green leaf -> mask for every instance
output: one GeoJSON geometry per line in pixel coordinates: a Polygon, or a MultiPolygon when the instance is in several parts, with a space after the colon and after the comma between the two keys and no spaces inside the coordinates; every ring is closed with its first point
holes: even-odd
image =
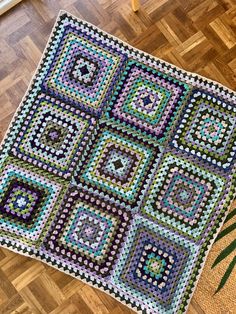
{"type": "Polygon", "coordinates": [[[229,265],[224,274],[222,278],[216,291],[215,290],[215,294],[221,290],[223,288],[231,274],[233,270],[236,265],[236,256],[235,256],[229,265]]]}
{"type": "Polygon", "coordinates": [[[211,268],[213,268],[225,258],[229,255],[235,250],[236,250],[236,239],[235,239],[222,251],[221,252],[215,260],[211,268]]]}
{"type": "Polygon", "coordinates": [[[217,237],[216,236],[215,242],[216,242],[221,239],[228,234],[233,231],[236,230],[236,222],[226,228],[222,231],[221,231],[217,237]]]}
{"type": "Polygon", "coordinates": [[[226,218],[224,222],[225,223],[231,219],[235,216],[236,216],[236,208],[235,208],[230,212],[229,213],[226,218]]]}

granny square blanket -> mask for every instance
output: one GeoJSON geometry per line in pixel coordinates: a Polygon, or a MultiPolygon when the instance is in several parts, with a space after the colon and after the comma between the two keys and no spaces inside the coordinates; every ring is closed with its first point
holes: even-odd
{"type": "Polygon", "coordinates": [[[186,312],[208,252],[222,224],[228,208],[235,195],[236,143],[236,94],[225,87],[192,73],[188,73],[174,66],[138,50],[87,23],[61,10],[35,75],[1,145],[0,158],[0,246],[40,260],[97,288],[101,289],[137,312],[155,314],[173,314],[186,312]]]}

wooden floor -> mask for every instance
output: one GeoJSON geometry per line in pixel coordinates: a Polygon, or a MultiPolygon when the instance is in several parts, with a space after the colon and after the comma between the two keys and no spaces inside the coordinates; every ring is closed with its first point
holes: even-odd
{"type": "MultiPolygon", "coordinates": [[[[0,137],[2,138],[11,119],[26,89],[36,67],[59,9],[66,9],[75,15],[90,22],[128,42],[136,47],[177,65],[187,70],[196,72],[213,79],[235,90],[236,86],[236,0],[151,0],[141,1],[142,5],[140,11],[136,14],[132,12],[129,0],[25,0],[0,18],[0,137]]],[[[91,314],[110,314],[133,313],[130,310],[105,294],[90,287],[37,261],[18,255],[4,249],[0,249],[0,314],[14,313],[91,314]]],[[[224,290],[213,296],[215,290],[230,258],[216,269],[211,271],[210,266],[220,250],[232,239],[236,237],[236,231],[222,241],[213,246],[189,308],[189,314],[236,314],[236,296],[235,271],[224,290]]]]}

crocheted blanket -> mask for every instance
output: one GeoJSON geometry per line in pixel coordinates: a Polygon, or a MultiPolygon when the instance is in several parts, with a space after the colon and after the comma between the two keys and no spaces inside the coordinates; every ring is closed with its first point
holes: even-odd
{"type": "Polygon", "coordinates": [[[90,24],[62,11],[57,20],[37,71],[1,146],[0,171],[0,244],[4,247],[41,260],[104,291],[135,310],[145,313],[175,314],[185,312],[212,242],[222,224],[227,209],[235,193],[236,119],[235,93],[220,85],[195,74],[186,72],[136,49],[107,34],[90,24]]]}

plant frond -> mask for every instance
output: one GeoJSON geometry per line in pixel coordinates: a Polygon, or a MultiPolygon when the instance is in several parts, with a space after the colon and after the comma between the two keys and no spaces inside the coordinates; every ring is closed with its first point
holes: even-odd
{"type": "Polygon", "coordinates": [[[216,291],[215,290],[215,294],[221,290],[224,286],[229,278],[233,270],[236,265],[236,257],[235,255],[232,261],[231,261],[222,278],[216,291]]]}
{"type": "Polygon", "coordinates": [[[233,231],[236,230],[236,222],[234,223],[223,230],[219,233],[215,240],[216,243],[218,241],[228,234],[233,231]]]}
{"type": "Polygon", "coordinates": [[[235,250],[236,250],[236,239],[234,239],[225,249],[221,251],[221,252],[217,257],[214,262],[211,268],[213,268],[229,255],[235,250]]]}
{"type": "Polygon", "coordinates": [[[230,212],[229,213],[226,218],[224,223],[225,223],[231,219],[235,216],[236,216],[236,208],[235,208],[230,212]]]}

